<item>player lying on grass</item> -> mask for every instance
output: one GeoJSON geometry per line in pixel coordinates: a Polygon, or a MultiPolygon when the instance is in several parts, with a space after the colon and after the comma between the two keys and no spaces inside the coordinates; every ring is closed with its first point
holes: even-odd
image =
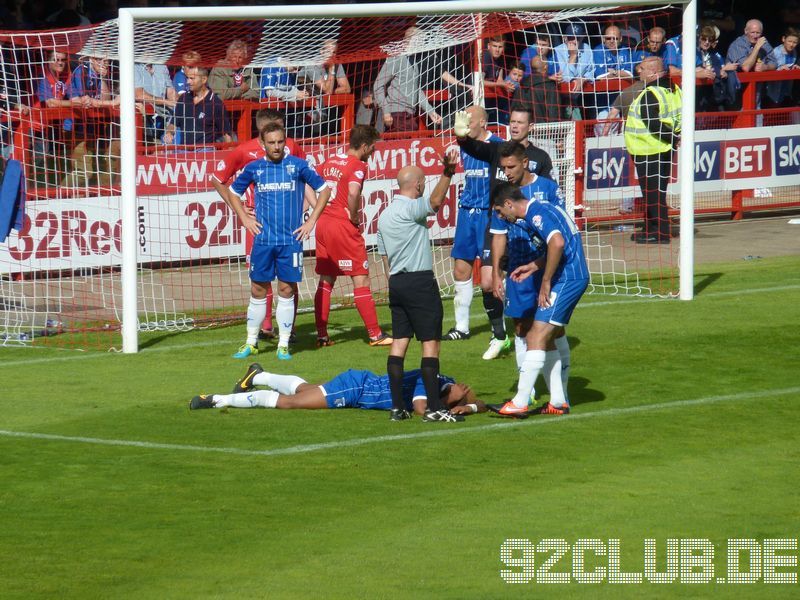
{"type": "MultiPolygon", "coordinates": [[[[190,401],[190,409],[219,408],[229,407],[242,408],[315,409],[354,408],[382,410],[392,410],[392,402],[388,375],[378,375],[365,370],[347,370],[324,384],[310,384],[298,376],[267,373],[258,363],[252,363],[242,378],[237,381],[231,394],[207,394],[196,396],[190,401]],[[265,386],[273,389],[263,390],[254,390],[254,386],[265,386]]],[[[486,411],[486,405],[478,399],[470,387],[440,373],[439,377],[441,399],[451,412],[464,415],[486,411]]],[[[403,397],[408,410],[420,415],[425,414],[427,397],[421,375],[418,369],[405,372],[403,380],[403,397]]]]}

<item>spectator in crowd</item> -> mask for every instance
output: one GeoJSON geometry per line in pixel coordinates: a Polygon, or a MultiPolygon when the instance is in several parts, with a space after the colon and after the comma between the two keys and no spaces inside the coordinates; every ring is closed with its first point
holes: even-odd
{"type": "MultiPolygon", "coordinates": [[[[781,45],[775,47],[770,56],[777,66],[777,70],[781,71],[798,68],[797,59],[797,46],[800,39],[800,30],[789,26],[784,32],[781,45]]],[[[793,81],[777,81],[766,83],[766,97],[764,101],[764,108],[796,106],[797,102],[792,97],[792,91],[793,81]]]]}
{"type": "Polygon", "coordinates": [[[173,123],[168,124],[163,139],[166,145],[175,143],[175,132],[179,129],[182,135],[182,144],[194,146],[206,146],[215,143],[233,141],[231,123],[222,101],[213,91],[208,88],[208,70],[203,67],[191,67],[186,71],[187,79],[187,92],[180,96],[175,107],[175,118],[173,123]]]}
{"type": "Polygon", "coordinates": [[[519,91],[520,84],[525,75],[525,70],[522,64],[518,62],[514,62],[509,65],[507,74],[505,79],[506,83],[514,86],[514,92],[519,91]]]}
{"type": "MultiPolygon", "coordinates": [[[[69,61],[67,53],[58,49],[53,49],[46,52],[47,61],[42,74],[35,87],[35,97],[39,105],[44,108],[91,108],[91,99],[85,96],[72,96],[69,81],[69,61]]],[[[44,178],[52,179],[47,164],[49,159],[55,158],[58,163],[55,167],[55,172],[65,173],[75,170],[86,170],[82,164],[70,165],[68,159],[56,150],[67,142],[71,148],[74,123],[73,118],[65,118],[59,127],[44,124],[44,129],[36,132],[45,134],[47,141],[35,134],[33,145],[34,161],[37,170],[43,169],[45,173],[44,178]]]]}
{"type": "Polygon", "coordinates": [[[337,48],[337,41],[332,39],[323,42],[320,53],[320,62],[315,65],[303,67],[297,72],[296,77],[298,84],[307,86],[307,91],[312,95],[347,94],[351,93],[351,87],[343,66],[336,63],[334,59],[337,48]]]}
{"type": "Polygon", "coordinates": [[[323,42],[320,53],[320,62],[315,65],[303,67],[297,71],[296,77],[298,85],[307,92],[315,99],[315,105],[312,110],[305,113],[306,124],[310,124],[309,133],[313,135],[321,135],[330,134],[336,131],[338,127],[338,111],[336,107],[327,107],[323,98],[332,94],[349,94],[352,90],[343,66],[335,62],[334,58],[337,48],[337,41],[332,39],[323,42]]]}
{"type": "Polygon", "coordinates": [[[594,67],[592,50],[585,40],[586,34],[584,26],[579,23],[569,23],[564,30],[563,43],[555,48],[555,58],[557,66],[556,82],[569,84],[570,112],[573,119],[582,119],[583,91],[583,85],[594,81],[594,67]]]}
{"type": "Polygon", "coordinates": [[[263,99],[275,99],[290,102],[302,101],[308,98],[309,94],[306,90],[299,88],[296,84],[296,72],[280,64],[280,59],[273,59],[268,61],[268,65],[262,68],[260,76],[260,97],[263,99]]]}
{"type": "Polygon", "coordinates": [[[504,54],[506,42],[503,35],[491,37],[487,42],[486,47],[482,54],[481,61],[483,76],[484,88],[486,92],[485,105],[490,116],[490,123],[508,124],[509,106],[508,99],[515,91],[516,87],[513,82],[506,81],[505,77],[506,69],[506,58],[504,54]]]}
{"type": "Polygon", "coordinates": [[[145,140],[149,142],[159,141],[165,131],[166,125],[172,118],[175,105],[178,97],[166,65],[150,63],[135,63],[134,68],[134,90],[136,100],[151,108],[144,110],[146,123],[145,128],[145,140]]]}
{"type": "Polygon", "coordinates": [[[643,230],[632,235],[632,241],[642,244],[662,244],[671,242],[671,230],[666,199],[668,185],[672,170],[673,153],[680,143],[681,117],[682,105],[680,89],[673,85],[661,59],[657,57],[648,57],[642,63],[641,67],[645,88],[634,100],[629,110],[625,126],[625,140],[626,148],[634,163],[645,206],[645,221],[643,230]]]}
{"type": "MultiPolygon", "coordinates": [[[[71,178],[64,184],[77,185],[85,184],[93,174],[97,174],[99,184],[110,185],[119,173],[120,147],[120,135],[116,120],[109,114],[99,121],[91,122],[77,122],[75,129],[75,137],[82,140],[75,146],[72,153],[75,169],[71,178]],[[91,158],[92,154],[102,158],[96,162],[91,158]]],[[[87,98],[86,107],[95,108],[114,108],[119,106],[120,98],[113,93],[108,59],[100,57],[91,57],[80,61],[69,78],[70,98],[87,98]]]]}
{"type": "Polygon", "coordinates": [[[248,48],[244,41],[237,39],[228,44],[225,57],[210,70],[208,85],[213,92],[223,100],[240,99],[257,100],[261,96],[253,69],[244,67],[248,61],[248,48]]]}
{"type": "Polygon", "coordinates": [[[382,133],[385,128],[381,110],[377,106],[371,89],[366,88],[361,91],[356,110],[355,123],[361,125],[369,125],[375,127],[378,132],[382,133]]]}
{"type": "MultiPolygon", "coordinates": [[[[420,76],[417,68],[405,54],[387,57],[377,76],[373,89],[375,102],[382,111],[386,132],[409,131],[418,129],[417,110],[423,111],[434,125],[440,124],[443,120],[428,100],[420,84],[420,76]]],[[[410,27],[406,30],[404,41],[406,50],[413,49],[414,39],[420,31],[415,27],[410,27]]]]}
{"type": "Polygon", "coordinates": [[[193,67],[199,66],[201,59],[200,53],[196,51],[191,50],[184,53],[181,58],[182,60],[182,66],[175,75],[173,79],[173,85],[177,96],[181,96],[188,90],[187,85],[187,71],[193,67]]]}
{"type": "MultiPolygon", "coordinates": [[[[628,80],[632,79],[634,70],[632,53],[629,48],[619,47],[622,40],[620,28],[614,24],[605,28],[602,43],[593,48],[594,72],[595,80],[602,79],[621,79],[628,80]]],[[[596,92],[594,98],[597,119],[606,119],[611,106],[618,95],[618,92],[596,92]]]]}
{"type": "Polygon", "coordinates": [[[525,76],[530,75],[531,72],[530,61],[534,56],[539,56],[542,61],[547,67],[547,76],[554,77],[557,71],[557,65],[554,59],[550,34],[546,32],[535,32],[534,44],[526,48],[521,55],[519,59],[525,70],[525,76]]]}
{"type": "Polygon", "coordinates": [[[663,58],[665,66],[670,76],[680,76],[682,69],[682,34],[679,34],[667,40],[664,45],[664,54],[663,58]]]}
{"type": "Polygon", "coordinates": [[[647,37],[643,40],[641,49],[635,52],[633,57],[634,63],[639,63],[645,58],[654,56],[663,59],[665,55],[666,47],[665,49],[666,33],[662,27],[656,26],[649,30],[647,37]]]}
{"type": "Polygon", "coordinates": [[[539,55],[534,55],[530,62],[530,74],[523,79],[513,97],[513,105],[523,105],[530,108],[533,123],[557,122],[563,119],[563,111],[557,84],[547,74],[547,65],[539,55]]]}
{"type": "Polygon", "coordinates": [[[728,49],[726,58],[727,62],[737,64],[740,71],[747,72],[762,72],[776,69],[777,65],[772,55],[773,48],[763,35],[763,26],[760,20],[752,19],[745,24],[744,34],[735,39],[728,49]]]}
{"type": "Polygon", "coordinates": [[[738,65],[734,63],[724,63],[724,59],[714,48],[717,33],[715,28],[711,26],[703,26],[700,31],[698,39],[696,54],[696,78],[708,85],[698,85],[696,89],[696,112],[712,112],[722,110],[735,103],[738,90],[740,86],[738,79],[735,73],[738,65]]]}

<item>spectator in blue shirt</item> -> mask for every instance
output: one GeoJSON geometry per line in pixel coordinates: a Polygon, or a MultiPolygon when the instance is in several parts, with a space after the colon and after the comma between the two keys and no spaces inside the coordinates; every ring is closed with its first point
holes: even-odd
{"type": "MultiPolygon", "coordinates": [[[[594,72],[595,79],[632,79],[634,70],[631,48],[619,47],[622,40],[620,28],[613,24],[605,28],[602,44],[597,45],[593,50],[594,72]]],[[[620,92],[599,92],[594,95],[594,100],[598,119],[607,119],[608,111],[620,92]]]]}
{"type": "Polygon", "coordinates": [[[581,118],[583,101],[582,92],[584,83],[590,83],[594,81],[594,67],[592,50],[585,40],[585,27],[579,23],[572,23],[567,25],[564,32],[564,42],[555,48],[555,58],[557,66],[555,81],[569,84],[571,110],[572,118],[577,119],[581,118]]]}
{"type": "Polygon", "coordinates": [[[666,51],[665,45],[666,35],[665,29],[657,26],[650,29],[647,36],[642,43],[642,48],[634,52],[633,59],[635,64],[640,63],[645,58],[653,56],[664,59],[666,51]]]}
{"type": "Polygon", "coordinates": [[[207,86],[208,76],[208,70],[203,67],[191,67],[186,69],[187,83],[187,91],[181,96],[176,104],[174,121],[167,126],[167,130],[163,137],[164,144],[175,144],[175,133],[178,128],[182,133],[182,143],[188,145],[208,145],[216,143],[233,141],[231,124],[221,99],[207,86]]]}
{"type": "MultiPolygon", "coordinates": [[[[777,70],[781,71],[798,68],[796,48],[800,39],[800,31],[790,26],[785,31],[782,37],[782,44],[773,50],[771,57],[777,66],[777,70]]],[[[766,90],[765,107],[780,107],[793,106],[797,104],[792,98],[793,81],[776,81],[767,83],[766,90]]]]}
{"type": "Polygon", "coordinates": [[[777,67],[773,57],[771,56],[773,49],[763,34],[763,25],[760,20],[753,19],[746,22],[744,34],[735,39],[728,49],[726,58],[728,62],[739,64],[738,70],[745,72],[762,72],[776,69],[777,67]]]}

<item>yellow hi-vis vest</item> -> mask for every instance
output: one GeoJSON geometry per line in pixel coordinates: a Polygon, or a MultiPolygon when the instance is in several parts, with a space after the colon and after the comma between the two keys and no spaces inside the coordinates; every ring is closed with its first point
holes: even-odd
{"type": "Polygon", "coordinates": [[[648,156],[662,153],[671,149],[671,145],[663,141],[648,130],[641,113],[641,104],[645,94],[652,92],[658,100],[659,106],[659,120],[663,123],[670,126],[676,134],[680,132],[681,126],[682,95],[679,86],[673,90],[659,86],[648,86],[643,89],[630,106],[626,122],[624,135],[626,147],[630,154],[636,156],[648,156]]]}

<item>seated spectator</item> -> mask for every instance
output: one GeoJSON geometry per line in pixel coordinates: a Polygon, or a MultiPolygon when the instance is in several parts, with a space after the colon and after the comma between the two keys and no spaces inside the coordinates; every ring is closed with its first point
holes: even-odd
{"type": "Polygon", "coordinates": [[[213,92],[223,100],[240,99],[257,100],[261,96],[253,69],[244,67],[248,62],[248,47],[242,40],[234,40],[227,46],[225,58],[220,61],[210,71],[208,85],[213,92]]]}
{"type": "Polygon", "coordinates": [[[735,73],[737,65],[733,64],[724,64],[724,58],[713,48],[716,40],[716,28],[709,26],[704,26],[700,31],[698,39],[696,57],[696,77],[702,81],[710,82],[712,85],[698,85],[696,89],[696,112],[712,112],[726,109],[735,103],[737,93],[740,86],[735,73]]]}
{"type": "Polygon", "coordinates": [[[187,70],[192,67],[198,66],[201,61],[201,56],[199,52],[195,51],[187,51],[182,56],[182,66],[175,75],[173,79],[173,86],[178,97],[187,92],[187,70]]]}
{"type": "Polygon", "coordinates": [[[666,50],[665,46],[666,34],[665,30],[661,27],[656,26],[650,29],[646,38],[643,40],[640,48],[634,51],[633,56],[633,61],[636,65],[645,58],[653,56],[664,59],[666,50]]]}
{"type": "MultiPolygon", "coordinates": [[[[74,136],[77,143],[72,152],[75,170],[65,178],[63,185],[79,186],[87,184],[92,177],[96,177],[98,184],[109,185],[118,178],[120,154],[120,134],[117,119],[108,114],[98,120],[78,122],[75,127],[74,136]],[[98,156],[97,161],[92,156],[98,156]]],[[[108,58],[90,57],[81,60],[71,74],[69,82],[71,98],[86,98],[86,108],[115,108],[119,106],[120,98],[112,93],[112,85],[108,58]]]]}
{"type": "Polygon", "coordinates": [[[569,83],[569,93],[571,118],[576,119],[582,118],[583,108],[583,98],[582,91],[585,83],[590,83],[594,81],[594,67],[592,50],[585,40],[586,33],[583,25],[579,23],[571,23],[566,26],[563,37],[564,42],[554,49],[557,71],[555,79],[558,83],[569,83]]]}
{"type": "MultiPolygon", "coordinates": [[[[779,71],[798,68],[797,59],[797,46],[800,39],[800,30],[790,27],[784,31],[781,45],[775,47],[771,55],[779,71]]],[[[792,92],[794,81],[776,81],[766,83],[766,96],[764,100],[764,108],[770,108],[796,106],[797,102],[792,98],[792,92]]]]}
{"type": "MultiPolygon", "coordinates": [[[[377,105],[382,111],[386,132],[410,131],[418,129],[419,123],[417,115],[418,111],[424,112],[435,126],[441,124],[442,118],[430,103],[421,85],[419,71],[406,54],[387,57],[378,74],[373,87],[374,98],[377,105]]],[[[413,47],[419,29],[413,26],[406,29],[403,42],[406,48],[413,47]]]]}
{"type": "Polygon", "coordinates": [[[275,59],[268,61],[270,65],[262,68],[260,76],[260,97],[263,99],[274,99],[291,102],[304,100],[309,97],[308,92],[300,88],[296,84],[296,78],[294,73],[287,68],[278,64],[280,59],[275,59]]]}
{"type": "Polygon", "coordinates": [[[196,146],[209,146],[214,143],[229,142],[233,141],[232,127],[222,101],[207,85],[208,79],[208,70],[203,67],[191,67],[186,70],[187,82],[187,90],[178,100],[176,104],[174,121],[167,126],[163,139],[165,144],[175,144],[175,132],[180,129],[182,135],[182,144],[196,146]]]}
{"type": "MultiPolygon", "coordinates": [[[[630,48],[620,47],[622,37],[619,27],[612,25],[605,28],[602,43],[593,48],[594,73],[595,79],[623,79],[628,80],[632,79],[634,70],[632,52],[630,48]]],[[[605,119],[610,108],[619,92],[599,92],[594,94],[594,105],[596,109],[596,118],[605,119]]]]}
{"type": "Polygon", "coordinates": [[[557,84],[547,74],[547,66],[540,56],[534,56],[531,60],[530,68],[531,74],[522,80],[519,88],[515,93],[512,100],[513,106],[522,105],[530,109],[533,124],[561,121],[564,117],[557,84]]]}
{"type": "Polygon", "coordinates": [[[552,52],[552,47],[550,34],[546,32],[536,32],[535,36],[534,45],[530,46],[524,50],[520,57],[520,61],[525,69],[525,76],[530,75],[531,71],[530,64],[530,60],[535,56],[539,56],[547,68],[547,72],[548,76],[555,76],[557,68],[552,52]]]}
{"type": "Polygon", "coordinates": [[[366,88],[361,91],[356,111],[355,124],[368,125],[375,127],[378,131],[382,133],[384,129],[384,124],[381,111],[377,106],[374,101],[373,95],[370,89],[366,88]]]}
{"type": "Polygon", "coordinates": [[[173,111],[178,97],[166,66],[162,64],[145,63],[135,63],[134,68],[134,87],[135,99],[139,102],[151,106],[150,110],[144,109],[145,121],[145,141],[150,142],[158,141],[165,132],[166,124],[173,119],[173,111]]]}
{"type": "Polygon", "coordinates": [[[773,49],[763,34],[763,25],[759,20],[753,19],[746,22],[744,34],[735,39],[728,49],[726,59],[728,63],[737,64],[740,71],[747,72],[762,72],[776,69],[777,65],[772,55],[773,49]]]}
{"type": "MultiPolygon", "coordinates": [[[[34,165],[37,172],[37,177],[40,181],[56,183],[58,179],[53,177],[53,174],[69,172],[84,167],[68,159],[65,152],[59,152],[58,148],[63,148],[65,144],[69,146],[68,154],[72,151],[74,123],[72,118],[65,118],[60,126],[43,125],[35,128],[33,147],[34,165]],[[47,166],[54,158],[57,164],[52,167],[47,166]]],[[[60,49],[48,50],[46,56],[47,60],[41,77],[35,85],[35,99],[42,108],[89,108],[92,100],[85,96],[72,96],[69,79],[70,75],[68,55],[60,49]]]]}
{"type": "Polygon", "coordinates": [[[11,157],[13,149],[13,141],[10,130],[11,122],[7,113],[11,111],[17,111],[22,115],[28,115],[31,108],[22,102],[18,79],[13,72],[5,46],[0,51],[0,112],[1,116],[0,121],[0,162],[11,157]]]}
{"type": "Polygon", "coordinates": [[[299,86],[305,86],[306,91],[313,95],[346,94],[351,93],[351,87],[343,66],[335,62],[334,58],[337,48],[337,40],[327,40],[323,43],[320,53],[320,60],[319,64],[303,67],[296,72],[296,79],[299,86]]]}
{"type": "Polygon", "coordinates": [[[326,107],[323,97],[333,94],[349,94],[352,90],[343,66],[335,62],[334,58],[338,43],[334,40],[326,40],[322,45],[320,53],[320,62],[315,65],[300,68],[296,74],[297,84],[316,100],[314,109],[305,113],[305,118],[308,135],[326,135],[335,133],[339,122],[337,107],[326,107]]]}

